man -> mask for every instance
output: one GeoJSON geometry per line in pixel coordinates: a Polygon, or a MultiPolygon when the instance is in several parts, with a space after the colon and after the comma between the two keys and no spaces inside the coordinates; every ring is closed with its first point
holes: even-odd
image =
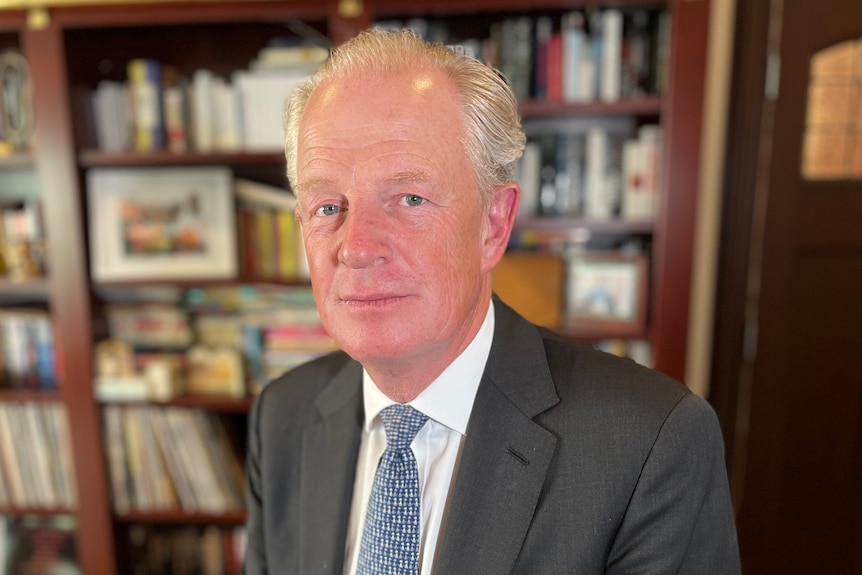
{"type": "Polygon", "coordinates": [[[310,82],[292,95],[287,114],[286,157],[309,263],[315,298],[325,326],[343,351],[306,364],[267,386],[250,416],[247,468],[249,493],[247,573],[372,573],[505,574],[738,573],[739,565],[720,434],[712,409],[681,385],[635,364],[577,345],[529,323],[492,295],[491,272],[505,251],[519,202],[519,186],[510,179],[524,145],[516,102],[506,83],[485,65],[439,46],[428,46],[411,34],[371,31],[342,45],[310,82]],[[405,446],[388,443],[410,426],[405,446]]]}

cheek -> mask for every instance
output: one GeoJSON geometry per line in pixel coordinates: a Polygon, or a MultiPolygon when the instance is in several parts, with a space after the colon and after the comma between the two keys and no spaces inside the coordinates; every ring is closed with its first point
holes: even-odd
{"type": "Polygon", "coordinates": [[[332,274],[332,257],[329,244],[324,238],[318,235],[308,234],[303,237],[305,248],[309,271],[315,284],[319,285],[328,281],[332,274]]]}
{"type": "Polygon", "coordinates": [[[434,249],[435,267],[446,272],[442,274],[436,274],[437,283],[445,282],[450,292],[456,293],[470,288],[473,281],[481,272],[481,242],[475,227],[469,226],[459,230],[453,229],[448,230],[445,235],[435,235],[434,249]]]}

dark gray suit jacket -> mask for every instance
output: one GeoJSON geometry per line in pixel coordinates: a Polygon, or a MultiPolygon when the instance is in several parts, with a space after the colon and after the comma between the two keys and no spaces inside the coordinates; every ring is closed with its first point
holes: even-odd
{"type": "MultiPolygon", "coordinates": [[[[719,427],[711,407],[679,383],[635,364],[568,341],[529,323],[496,299],[496,324],[492,348],[471,415],[446,523],[437,552],[435,572],[442,575],[563,574],[732,574],[740,572],[735,530],[719,427]]],[[[250,414],[247,463],[249,498],[246,574],[341,574],[362,420],[361,366],[343,353],[335,353],[293,370],[265,388],[250,414]]]]}

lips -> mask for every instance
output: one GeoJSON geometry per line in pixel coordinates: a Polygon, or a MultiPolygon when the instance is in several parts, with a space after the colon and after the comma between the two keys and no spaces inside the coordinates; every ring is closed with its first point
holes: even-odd
{"type": "Polygon", "coordinates": [[[404,300],[406,296],[396,294],[380,293],[372,294],[353,294],[340,297],[342,303],[354,308],[360,309],[368,309],[381,308],[396,304],[404,300]]]}

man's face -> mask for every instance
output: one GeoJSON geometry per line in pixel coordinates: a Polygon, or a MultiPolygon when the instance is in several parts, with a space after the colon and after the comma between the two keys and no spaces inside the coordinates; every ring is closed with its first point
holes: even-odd
{"type": "Polygon", "coordinates": [[[450,361],[463,349],[483,320],[490,291],[490,271],[500,255],[498,247],[489,248],[488,215],[480,206],[475,176],[463,147],[461,123],[450,82],[435,71],[419,67],[410,74],[378,76],[360,74],[318,87],[309,102],[299,133],[297,176],[298,215],[306,247],[315,296],[325,327],[342,348],[361,363],[393,360],[450,361]]]}

